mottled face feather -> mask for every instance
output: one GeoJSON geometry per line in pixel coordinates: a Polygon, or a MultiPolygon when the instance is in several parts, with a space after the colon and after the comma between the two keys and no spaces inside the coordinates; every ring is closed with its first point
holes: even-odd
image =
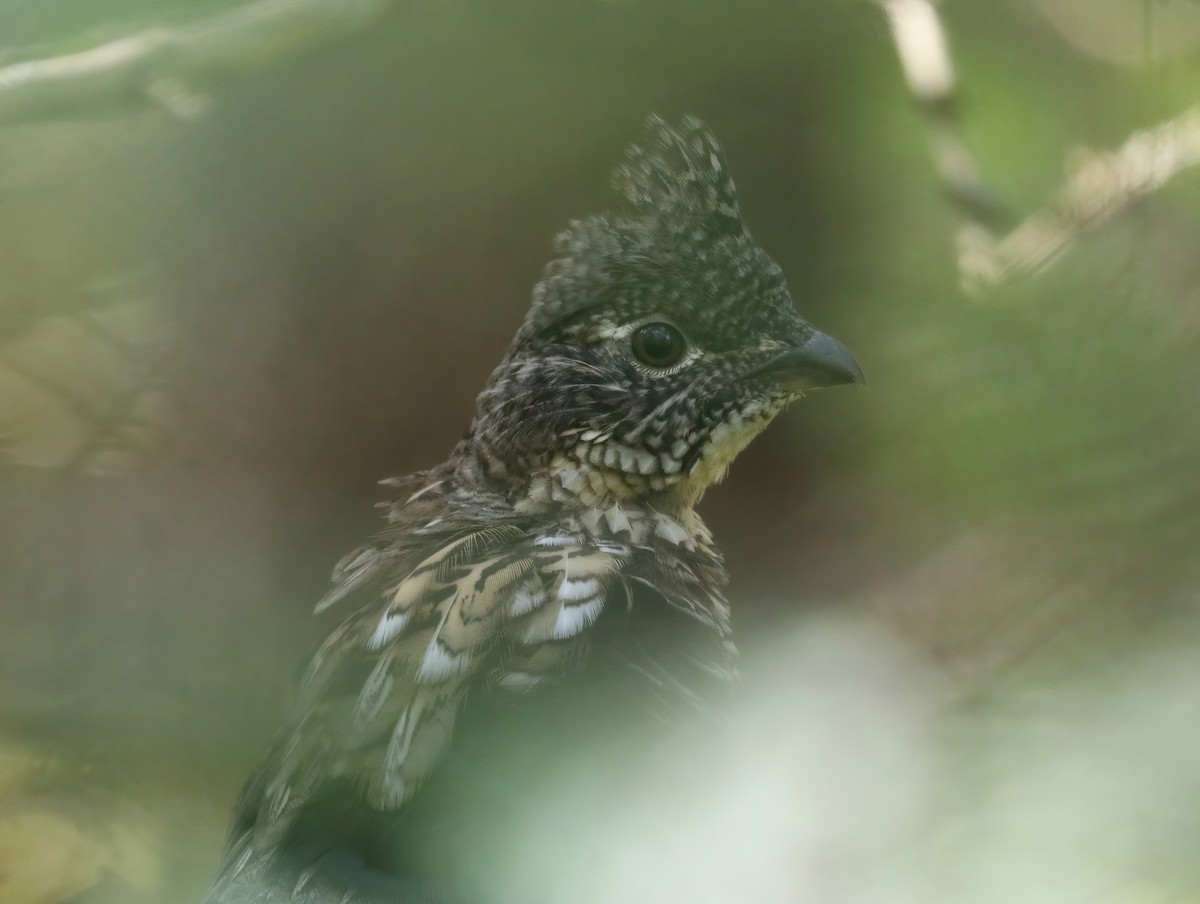
{"type": "Polygon", "coordinates": [[[556,241],[560,257],[548,265],[514,344],[479,400],[479,413],[466,442],[490,476],[501,476],[531,495],[533,505],[565,503],[574,497],[592,505],[598,498],[674,494],[688,505],[722,475],[729,462],[782,407],[800,395],[796,383],[776,380],[763,364],[808,341],[815,331],[795,310],[780,268],[754,241],[743,223],[724,154],[714,136],[694,117],[685,117],[677,128],[651,116],[643,141],[630,147],[613,177],[630,209],[575,221],[556,241]],[[666,339],[680,334],[683,341],[676,349],[666,339]],[[647,348],[668,353],[653,358],[647,348]]]}

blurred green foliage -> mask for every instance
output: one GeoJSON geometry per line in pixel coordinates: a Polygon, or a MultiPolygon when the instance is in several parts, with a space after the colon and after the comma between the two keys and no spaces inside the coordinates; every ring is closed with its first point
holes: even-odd
{"type": "MultiPolygon", "coordinates": [[[[870,392],[819,395],[800,404],[747,452],[703,509],[728,555],[751,674],[767,635],[815,632],[836,663],[811,675],[786,725],[820,724],[872,657],[901,656],[904,692],[859,711],[851,693],[846,737],[890,711],[903,724],[870,737],[926,764],[910,814],[880,835],[853,818],[803,830],[840,850],[833,873],[875,870],[884,885],[901,838],[932,851],[916,879],[811,899],[909,901],[1196,901],[1197,727],[1191,696],[1200,569],[1200,307],[1200,180],[1188,172],[1105,228],[1083,235],[1050,270],[970,300],[960,292],[953,239],[956,223],[931,166],[926,128],[903,84],[885,23],[873,3],[663,0],[516,0],[510,3],[402,1],[370,28],[213,88],[209,115],[190,123],[138,104],[85,119],[12,126],[0,133],[0,378],[0,431],[24,449],[41,426],[13,349],[47,323],[134,301],[142,313],[135,344],[167,409],[148,456],[116,478],[12,464],[0,469],[1,731],[11,749],[96,780],[7,785],[10,814],[54,813],[94,841],[121,812],[161,870],[109,869],[82,901],[182,900],[203,888],[237,784],[272,731],[305,646],[330,626],[308,617],[334,560],[374,528],[375,480],[438,462],[468,421],[473,396],[508,342],[557,229],[613,202],[606,175],[648,112],[701,114],[725,142],[751,229],[783,266],[802,311],[855,350],[871,378],[870,392]],[[845,619],[889,636],[885,643],[818,627],[845,619]],[[129,875],[161,877],[131,893],[129,875]],[[1103,860],[1103,895],[1088,871],[1103,860]]],[[[1051,200],[1077,147],[1108,147],[1197,103],[1200,42],[1159,56],[1153,34],[1130,65],[1086,51],[1042,13],[1069,1],[956,0],[943,6],[961,82],[957,121],[986,178],[1019,215],[1051,200]]],[[[26,2],[0,4],[0,61],[71,51],[151,25],[217,13],[233,3],[26,2]]],[[[37,385],[65,383],[109,413],[104,387],[124,382],[70,365],[90,358],[77,347],[45,353],[37,385]]],[[[822,799],[817,781],[787,790],[798,808],[867,806],[857,799],[822,799]]],[[[785,748],[808,775],[842,766],[813,754],[801,730],[785,748]]],[[[879,764],[848,760],[852,784],[879,764]]],[[[1133,41],[1124,25],[1089,41],[1133,41]]]]}

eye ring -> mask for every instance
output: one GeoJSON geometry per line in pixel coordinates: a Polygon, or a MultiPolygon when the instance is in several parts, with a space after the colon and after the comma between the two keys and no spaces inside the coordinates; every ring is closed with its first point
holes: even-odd
{"type": "Polygon", "coordinates": [[[641,325],[633,332],[631,340],[632,351],[639,361],[648,366],[661,369],[670,367],[682,360],[687,349],[687,343],[681,331],[672,324],[660,321],[653,321],[641,325]]]}

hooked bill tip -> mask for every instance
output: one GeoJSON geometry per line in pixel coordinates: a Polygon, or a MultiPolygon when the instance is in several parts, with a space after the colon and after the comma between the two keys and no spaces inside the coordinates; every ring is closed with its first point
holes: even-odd
{"type": "Polygon", "coordinates": [[[777,376],[785,385],[798,389],[815,389],[855,383],[866,387],[867,382],[862,367],[852,353],[840,342],[825,333],[815,330],[805,342],[781,353],[765,365],[760,371],[777,376]]]}

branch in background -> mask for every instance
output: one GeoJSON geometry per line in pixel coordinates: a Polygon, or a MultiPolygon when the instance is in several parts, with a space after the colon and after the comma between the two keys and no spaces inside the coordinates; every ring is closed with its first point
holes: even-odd
{"type": "Polygon", "coordinates": [[[961,282],[968,293],[976,296],[1007,281],[1041,271],[1053,263],[1079,235],[1114,218],[1188,168],[1200,165],[1200,106],[1154,128],[1134,134],[1116,151],[1085,156],[1050,205],[1017,223],[980,175],[978,166],[962,138],[954,104],[955,74],[942,21],[933,0],[873,0],[887,17],[907,85],[926,115],[936,170],[961,218],[956,235],[961,282]]]}
{"type": "Polygon", "coordinates": [[[0,126],[89,115],[139,102],[155,103],[186,119],[201,115],[207,102],[201,86],[211,81],[266,66],[279,59],[363,26],[391,5],[389,0],[258,0],[225,13],[185,25],[156,27],[75,53],[22,61],[0,68],[0,126]]]}
{"type": "Polygon", "coordinates": [[[1135,133],[1116,151],[1090,154],[1076,167],[1054,201],[1049,206],[1025,219],[993,247],[988,270],[963,274],[986,285],[1037,272],[1048,266],[1082,233],[1113,219],[1187,169],[1200,165],[1200,107],[1193,107],[1178,117],[1150,129],[1135,133]]]}
{"type": "Polygon", "coordinates": [[[945,31],[936,8],[930,0],[874,0],[887,18],[908,88],[918,102],[926,120],[935,167],[944,189],[959,215],[956,237],[959,271],[965,287],[976,280],[975,274],[997,269],[992,264],[999,231],[1009,228],[1017,219],[1003,204],[996,193],[983,179],[976,161],[962,138],[955,103],[956,78],[945,31]]]}

